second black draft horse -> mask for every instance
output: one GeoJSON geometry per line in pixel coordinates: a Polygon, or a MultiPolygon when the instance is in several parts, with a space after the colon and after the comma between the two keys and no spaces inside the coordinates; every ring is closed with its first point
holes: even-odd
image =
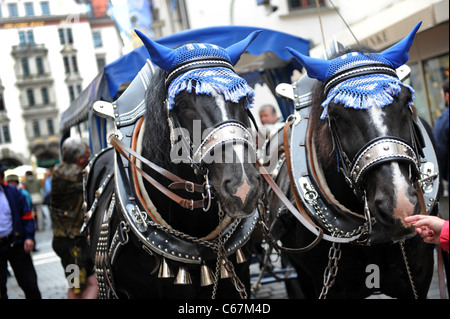
{"type": "Polygon", "coordinates": [[[116,131],[110,142],[113,147],[98,154],[90,165],[85,188],[87,212],[86,218],[91,254],[94,260],[101,298],[246,298],[249,292],[249,261],[245,259],[246,245],[257,221],[256,203],[263,192],[261,178],[255,167],[255,148],[249,128],[249,122],[246,110],[253,102],[253,92],[246,82],[234,72],[233,67],[252,40],[258,35],[255,31],[245,39],[227,48],[205,43],[189,43],[174,49],[165,47],[137,32],[148,50],[152,63],[158,66],[153,72],[140,73],[116,103],[117,111],[133,99],[135,85],[148,81],[145,98],[134,110],[116,115],[116,131]],[[133,119],[142,109],[145,114],[137,120],[133,119]]]}
{"type": "MultiPolygon", "coordinates": [[[[286,253],[297,272],[299,283],[305,298],[365,298],[375,293],[383,293],[394,298],[426,298],[433,272],[433,246],[425,243],[403,219],[413,214],[420,214],[425,208],[421,200],[420,177],[421,139],[416,130],[417,115],[412,104],[413,90],[398,79],[395,70],[408,60],[408,53],[420,23],[411,34],[392,47],[380,53],[367,48],[349,49],[330,60],[322,60],[301,55],[293,49],[288,49],[306,69],[309,77],[319,80],[313,89],[311,112],[305,116],[294,116],[293,123],[309,120],[307,135],[301,140],[291,140],[291,148],[294,144],[304,149],[310,164],[306,173],[293,175],[286,164],[282,166],[276,180],[287,196],[301,208],[314,223],[322,228],[324,237],[316,246],[302,253],[286,253]],[[305,203],[311,203],[311,211],[307,211],[305,203]]],[[[292,215],[273,192],[269,199],[270,216],[275,222],[272,226],[273,234],[280,239],[284,247],[293,248],[308,247],[317,237],[292,215]]]]}

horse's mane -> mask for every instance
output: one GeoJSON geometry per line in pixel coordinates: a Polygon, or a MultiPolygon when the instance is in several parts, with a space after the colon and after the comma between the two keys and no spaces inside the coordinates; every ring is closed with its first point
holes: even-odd
{"type": "MultiPolygon", "coordinates": [[[[323,109],[321,105],[325,99],[324,90],[324,85],[318,81],[312,92],[312,101],[311,120],[312,132],[314,132],[314,137],[317,155],[317,156],[323,167],[332,167],[336,165],[336,159],[333,152],[333,145],[329,129],[327,125],[327,119],[320,119],[323,109]]],[[[377,51],[365,46],[356,46],[354,47],[349,47],[333,55],[331,58],[332,59],[350,52],[372,53],[377,51]]]]}
{"type": "Polygon", "coordinates": [[[151,84],[147,90],[145,100],[146,98],[145,131],[145,137],[143,140],[143,156],[150,159],[156,164],[168,168],[170,164],[170,135],[167,120],[167,111],[164,102],[166,98],[166,93],[164,80],[165,78],[165,71],[158,68],[152,78],[151,84]]]}

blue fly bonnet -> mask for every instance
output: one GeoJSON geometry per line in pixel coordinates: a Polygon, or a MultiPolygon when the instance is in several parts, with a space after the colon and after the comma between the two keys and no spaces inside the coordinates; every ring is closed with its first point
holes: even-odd
{"type": "Polygon", "coordinates": [[[312,58],[301,54],[293,49],[287,48],[291,53],[306,69],[309,77],[317,79],[324,83],[324,87],[326,98],[322,105],[324,109],[320,119],[326,118],[328,111],[328,105],[332,102],[345,105],[343,107],[358,109],[367,109],[374,106],[383,107],[392,103],[394,98],[401,90],[401,86],[408,88],[414,97],[414,90],[409,86],[403,83],[398,79],[395,69],[407,62],[409,57],[408,52],[413,42],[415,35],[421,24],[420,22],[407,37],[388,49],[380,53],[371,53],[351,52],[331,60],[324,60],[312,58]]]}
{"type": "Polygon", "coordinates": [[[167,72],[166,81],[168,106],[168,110],[172,109],[175,103],[175,96],[182,91],[193,92],[196,94],[205,94],[209,95],[214,91],[224,95],[225,100],[237,103],[241,98],[245,98],[245,108],[252,107],[254,100],[254,92],[244,79],[238,76],[234,71],[233,67],[238,61],[241,55],[259,32],[253,32],[245,39],[227,48],[223,48],[213,44],[201,43],[195,43],[187,44],[175,49],[171,49],[163,46],[149,39],[140,32],[136,30],[136,32],[143,42],[149,52],[152,62],[167,72]]]}

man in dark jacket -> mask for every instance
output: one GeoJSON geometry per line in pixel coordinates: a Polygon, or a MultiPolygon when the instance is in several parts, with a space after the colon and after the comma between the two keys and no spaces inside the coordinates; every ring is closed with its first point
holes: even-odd
{"type": "Polygon", "coordinates": [[[7,299],[7,262],[9,262],[13,270],[18,283],[24,292],[27,299],[40,299],[41,295],[37,283],[37,277],[30,253],[33,249],[34,245],[35,224],[31,210],[22,193],[14,187],[6,184],[4,180],[4,172],[6,168],[0,164],[0,299],[7,299]]]}
{"type": "MultiPolygon", "coordinates": [[[[449,172],[449,81],[447,78],[442,85],[441,92],[443,101],[445,105],[445,109],[441,114],[435,121],[434,132],[434,138],[436,142],[435,149],[439,165],[440,177],[450,183],[449,172]]],[[[450,185],[448,185],[448,190],[450,190],[450,185]]]]}

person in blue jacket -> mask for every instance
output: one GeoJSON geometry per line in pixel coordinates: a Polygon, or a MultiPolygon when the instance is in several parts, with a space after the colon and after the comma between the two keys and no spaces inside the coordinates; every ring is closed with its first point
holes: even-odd
{"type": "Polygon", "coordinates": [[[30,208],[21,192],[16,188],[5,183],[4,178],[4,172],[7,168],[0,164],[0,299],[7,299],[7,262],[9,262],[14,272],[18,284],[24,292],[26,299],[40,299],[41,297],[37,282],[37,276],[30,253],[33,249],[34,245],[35,225],[33,216],[30,208]]]}
{"type": "Polygon", "coordinates": [[[447,79],[443,82],[441,91],[442,95],[442,99],[445,105],[445,109],[441,114],[435,121],[434,131],[433,131],[436,144],[435,147],[436,154],[438,161],[440,173],[440,177],[450,183],[449,176],[449,80],[447,79]]]}

